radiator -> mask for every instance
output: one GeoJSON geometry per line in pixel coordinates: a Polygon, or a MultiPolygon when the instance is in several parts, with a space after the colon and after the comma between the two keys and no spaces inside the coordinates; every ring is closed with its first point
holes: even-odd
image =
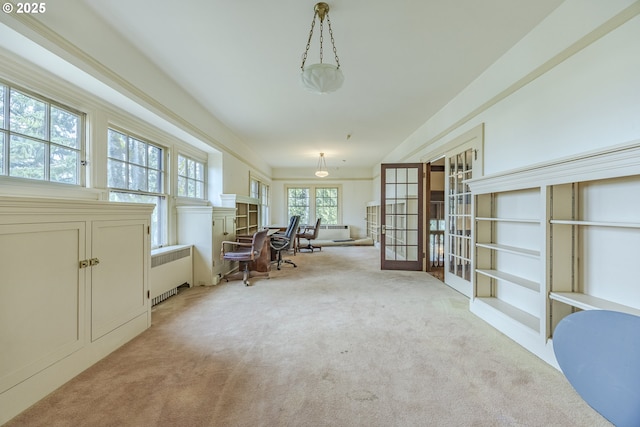
{"type": "Polygon", "coordinates": [[[341,240],[350,239],[350,225],[337,225],[329,224],[327,225],[320,225],[320,229],[318,235],[318,240],[341,240]]]}
{"type": "Polygon", "coordinates": [[[178,287],[184,284],[192,285],[192,273],[193,269],[192,258],[192,245],[177,245],[153,250],[151,257],[151,265],[149,281],[150,291],[150,295],[153,305],[157,304],[176,294],[178,287]]]}

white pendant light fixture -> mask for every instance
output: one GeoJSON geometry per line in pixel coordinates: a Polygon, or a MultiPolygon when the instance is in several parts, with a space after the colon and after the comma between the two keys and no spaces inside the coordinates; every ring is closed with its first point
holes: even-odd
{"type": "Polygon", "coordinates": [[[319,157],[317,169],[315,173],[317,177],[323,178],[329,175],[326,164],[326,159],[325,161],[324,153],[320,153],[320,157],[319,157]]]}
{"type": "Polygon", "coordinates": [[[315,4],[314,11],[314,15],[308,40],[302,61],[301,70],[301,82],[306,89],[314,93],[320,94],[324,94],[332,92],[340,88],[344,80],[339,61],[335,45],[329,14],[329,4],[322,2],[315,4]],[[318,17],[320,24],[320,63],[310,65],[305,67],[305,65],[312,38],[316,17],[318,17]],[[323,63],[323,25],[326,16],[331,41],[335,58],[336,65],[323,63]]]}

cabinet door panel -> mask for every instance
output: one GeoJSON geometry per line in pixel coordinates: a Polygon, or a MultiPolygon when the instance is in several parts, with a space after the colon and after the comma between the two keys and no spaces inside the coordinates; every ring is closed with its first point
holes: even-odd
{"type": "Polygon", "coordinates": [[[83,346],[85,301],[85,269],[79,269],[79,262],[85,255],[85,222],[69,222],[65,223],[53,223],[0,226],[0,392],[4,391],[78,349],[83,346]]]}
{"type": "Polygon", "coordinates": [[[148,241],[146,234],[147,223],[142,221],[97,221],[93,223],[91,248],[92,258],[99,260],[99,264],[91,266],[91,296],[92,340],[95,340],[141,314],[145,313],[147,304],[145,274],[149,257],[149,250],[145,242],[148,241]]]}

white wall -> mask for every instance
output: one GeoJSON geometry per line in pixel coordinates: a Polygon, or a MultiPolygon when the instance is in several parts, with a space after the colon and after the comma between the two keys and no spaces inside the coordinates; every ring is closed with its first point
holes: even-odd
{"type": "MultiPolygon", "coordinates": [[[[448,142],[481,123],[485,123],[484,146],[484,173],[489,174],[596,149],[621,144],[640,138],[640,38],[640,2],[628,0],[568,0],[467,88],[384,159],[383,163],[425,161],[448,142]]],[[[375,198],[379,199],[379,175],[373,188],[375,198]]]]}

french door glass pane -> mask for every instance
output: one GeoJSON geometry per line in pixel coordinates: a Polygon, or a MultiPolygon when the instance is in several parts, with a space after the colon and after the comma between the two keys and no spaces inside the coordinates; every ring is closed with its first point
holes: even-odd
{"type": "Polygon", "coordinates": [[[470,280],[471,270],[471,197],[470,189],[464,181],[472,177],[473,149],[468,149],[449,158],[449,176],[448,211],[449,219],[448,224],[449,242],[449,272],[465,280],[470,280]]]}

